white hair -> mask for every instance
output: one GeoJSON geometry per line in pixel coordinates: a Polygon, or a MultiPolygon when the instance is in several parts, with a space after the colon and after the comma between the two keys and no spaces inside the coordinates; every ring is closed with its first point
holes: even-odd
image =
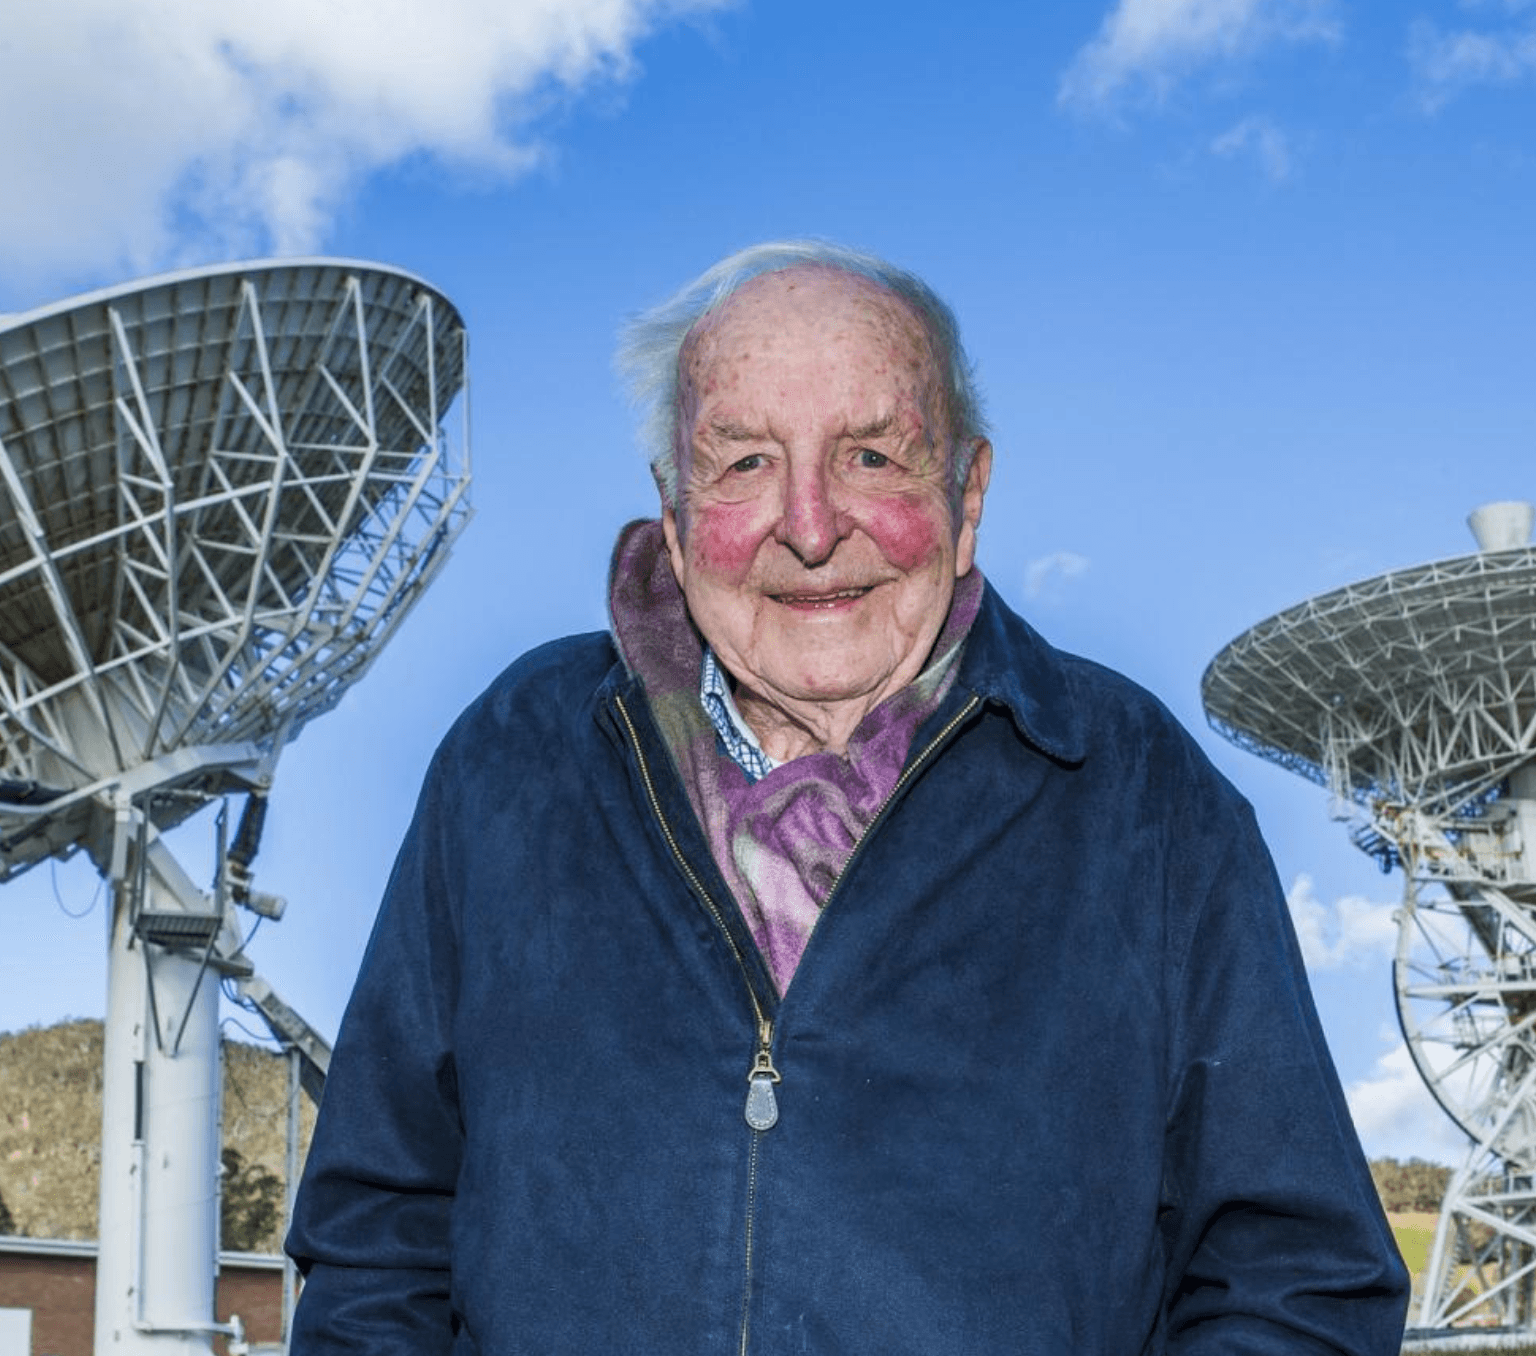
{"type": "Polygon", "coordinates": [[[676,507],[685,434],[679,424],[681,366],[688,337],[700,321],[723,305],[743,284],[762,275],[800,267],[828,268],[870,280],[903,301],[922,324],[940,380],[947,414],[948,454],[952,493],[958,502],[978,439],[986,437],[986,426],[972,366],[961,343],[957,322],[950,308],[920,278],[871,255],[821,241],[799,240],[752,245],[721,260],[660,305],[632,319],[622,330],[616,362],[642,418],[640,437],[666,506],[676,507]]]}

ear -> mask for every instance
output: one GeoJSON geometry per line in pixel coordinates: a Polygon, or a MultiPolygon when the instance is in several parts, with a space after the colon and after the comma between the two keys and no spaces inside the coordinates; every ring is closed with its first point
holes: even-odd
{"type": "Polygon", "coordinates": [[[974,565],[977,534],[982,515],[984,497],[989,483],[992,464],[992,449],[989,440],[982,438],[976,441],[961,500],[961,521],[957,538],[955,572],[957,578],[967,575],[974,565]]]}
{"type": "Polygon", "coordinates": [[[676,514],[671,507],[663,506],[662,523],[665,541],[672,570],[677,583],[680,589],[684,587],[685,572],[684,567],[685,559],[676,514]]]}

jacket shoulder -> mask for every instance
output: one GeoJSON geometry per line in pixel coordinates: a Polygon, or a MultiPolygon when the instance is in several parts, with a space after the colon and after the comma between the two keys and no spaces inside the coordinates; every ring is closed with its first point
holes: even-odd
{"type": "Polygon", "coordinates": [[[1113,775],[1164,805],[1165,812],[1177,820],[1189,815],[1202,820],[1211,818],[1235,828],[1237,821],[1255,833],[1253,810],[1247,799],[1214,764],[1198,740],[1158,696],[1125,675],[1092,660],[1073,655],[1062,656],[1068,682],[1084,715],[1090,757],[1113,769],[1113,775]]]}
{"type": "Polygon", "coordinates": [[[1171,741],[1196,747],[1194,737],[1159,696],[1126,675],[1097,661],[1068,652],[1058,652],[1069,691],[1080,711],[1092,743],[1140,738],[1171,741]]]}
{"type": "Polygon", "coordinates": [[[460,714],[443,740],[434,761],[435,771],[450,763],[461,770],[494,753],[500,759],[521,748],[548,757],[560,757],[560,745],[591,724],[590,718],[601,691],[620,661],[607,632],[593,632],[566,637],[540,645],[518,657],[460,714]],[[586,715],[585,725],[577,723],[586,715]]]}
{"type": "Polygon", "coordinates": [[[1127,676],[1096,661],[1054,647],[989,587],[968,648],[962,677],[976,692],[1006,707],[1027,739],[1058,762],[1071,766],[1127,771],[1147,758],[1188,760],[1190,769],[1221,780],[1190,733],[1157,696],[1127,676]]]}

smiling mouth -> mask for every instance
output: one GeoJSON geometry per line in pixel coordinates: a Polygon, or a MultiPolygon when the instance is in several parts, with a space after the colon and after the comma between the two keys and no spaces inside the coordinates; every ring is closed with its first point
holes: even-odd
{"type": "Polygon", "coordinates": [[[769,595],[774,601],[794,609],[810,611],[831,610],[851,604],[870,592],[872,585],[833,591],[814,593],[799,592],[787,593],[777,593],[769,595]]]}

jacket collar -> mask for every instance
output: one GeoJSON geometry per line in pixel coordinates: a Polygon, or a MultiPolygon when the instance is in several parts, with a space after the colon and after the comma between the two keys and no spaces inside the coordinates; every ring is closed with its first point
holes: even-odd
{"type": "Polygon", "coordinates": [[[1065,657],[1006,605],[989,582],[963,652],[957,687],[1005,707],[1027,740],[1055,760],[1070,764],[1082,763],[1087,753],[1087,725],[1065,657]]]}

